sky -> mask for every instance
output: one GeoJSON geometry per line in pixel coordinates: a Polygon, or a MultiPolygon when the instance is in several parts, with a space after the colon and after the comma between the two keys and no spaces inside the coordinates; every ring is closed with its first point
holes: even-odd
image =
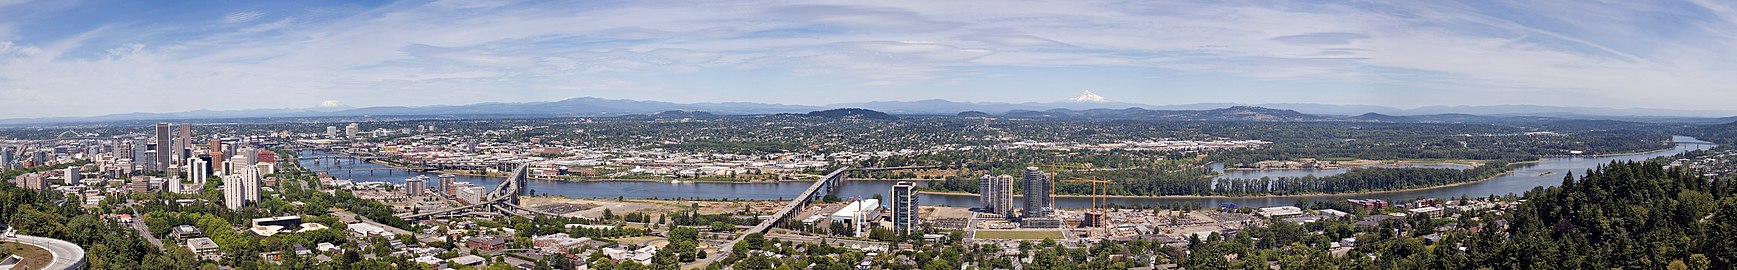
{"type": "Polygon", "coordinates": [[[871,101],[941,99],[981,102],[1045,102],[1069,100],[1088,90],[1109,101],[1163,105],[1213,102],[1358,104],[1400,107],[1517,104],[1627,108],[1730,109],[1737,103],[1737,2],[1712,0],[1670,1],[944,1],[518,1],[503,0],[429,1],[152,1],[0,0],[0,118],[91,116],[118,113],[279,108],[398,106],[544,101],[581,97],[691,102],[758,102],[813,105],[871,101]]]}

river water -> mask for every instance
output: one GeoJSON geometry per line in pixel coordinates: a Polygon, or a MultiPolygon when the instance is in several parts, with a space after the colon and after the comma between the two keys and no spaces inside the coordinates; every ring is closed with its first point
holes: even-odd
{"type": "MultiPolygon", "coordinates": [[[[1615,161],[1632,161],[1672,155],[1692,150],[1712,148],[1711,144],[1689,137],[1676,136],[1672,139],[1678,143],[1673,149],[1650,153],[1603,157],[1576,157],[1548,158],[1536,163],[1522,166],[1511,173],[1486,181],[1459,186],[1424,190],[1362,195],[1328,195],[1273,198],[1111,198],[1110,203],[1128,206],[1168,205],[1191,204],[1209,207],[1231,202],[1244,207],[1291,205],[1298,201],[1339,200],[1354,198],[1370,198],[1398,201],[1412,200],[1420,198],[1483,197],[1491,195],[1520,194],[1535,187],[1558,185],[1566,173],[1581,174],[1586,170],[1615,161]]],[[[682,182],[676,183],[653,181],[568,181],[530,180],[527,186],[531,192],[540,195],[556,195],[579,198],[617,198],[784,200],[797,196],[812,183],[804,181],[765,183],[682,182]]],[[[326,171],[334,177],[359,182],[383,182],[402,184],[406,179],[419,175],[435,178],[438,174],[397,170],[320,151],[303,151],[296,153],[302,157],[338,157],[318,161],[303,159],[302,166],[314,171],[326,171]],[[372,173],[353,169],[379,169],[372,173]]],[[[837,195],[846,198],[867,198],[877,194],[886,195],[896,180],[849,180],[841,185],[837,195]]],[[[1310,175],[1323,176],[1344,172],[1339,170],[1231,171],[1238,178],[1249,178],[1310,175]]],[[[978,204],[978,197],[965,195],[921,195],[920,204],[971,207],[978,204]]],[[[503,178],[468,176],[457,176],[455,180],[485,186],[499,185],[503,178]]],[[[1091,206],[1087,198],[1056,198],[1056,205],[1062,208],[1082,208],[1091,206]]]]}

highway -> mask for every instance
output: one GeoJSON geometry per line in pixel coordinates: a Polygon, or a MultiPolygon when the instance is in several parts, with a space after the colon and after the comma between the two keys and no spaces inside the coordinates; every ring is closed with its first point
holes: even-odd
{"type": "Polygon", "coordinates": [[[85,265],[85,251],[80,247],[70,242],[57,239],[48,238],[25,235],[12,235],[5,238],[5,241],[40,247],[50,252],[53,258],[52,262],[42,269],[56,270],[67,269],[82,269],[85,265]]]}
{"type": "Polygon", "coordinates": [[[889,243],[885,242],[866,240],[843,239],[823,236],[809,236],[796,234],[774,233],[769,233],[766,237],[779,239],[788,241],[819,244],[823,242],[834,246],[839,246],[860,249],[877,249],[884,252],[890,247],[889,243]]]}

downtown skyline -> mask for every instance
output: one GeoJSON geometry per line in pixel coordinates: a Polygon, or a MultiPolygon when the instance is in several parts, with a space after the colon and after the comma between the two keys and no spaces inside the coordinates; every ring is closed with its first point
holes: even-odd
{"type": "Polygon", "coordinates": [[[1109,101],[1159,105],[1202,103],[1312,103],[1375,105],[1407,108],[1436,105],[1522,104],[1627,108],[1722,109],[1736,100],[1737,56],[1727,49],[1737,45],[1737,5],[1707,1],[1618,3],[1539,1],[1520,3],[1141,3],[1079,2],[1004,4],[970,1],[938,3],[637,2],[584,4],[500,1],[406,1],[192,2],[46,1],[0,0],[0,97],[0,118],[77,117],[124,113],[275,108],[409,106],[548,101],[584,96],[677,102],[751,102],[816,105],[874,101],[941,99],[978,102],[1055,102],[1092,90],[1109,101]]]}

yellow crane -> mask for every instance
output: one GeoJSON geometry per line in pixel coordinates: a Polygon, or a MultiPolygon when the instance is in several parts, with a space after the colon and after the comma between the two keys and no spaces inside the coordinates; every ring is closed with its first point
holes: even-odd
{"type": "MultiPolygon", "coordinates": [[[[1107,211],[1103,209],[1107,202],[1107,198],[1103,198],[1106,187],[1100,186],[1114,182],[1111,181],[1099,179],[1082,179],[1078,178],[1056,181],[1061,168],[1074,169],[1088,169],[1096,167],[1092,164],[1088,163],[1062,163],[1052,162],[1048,164],[1051,170],[1049,177],[1052,181],[1060,182],[1091,183],[1092,189],[1092,193],[1089,197],[1091,201],[1091,209],[1086,210],[1090,217],[1082,217],[1082,222],[1087,218],[1091,218],[1096,217],[1092,221],[1092,225],[1102,226],[1104,229],[1104,235],[1108,235],[1110,226],[1107,223],[1107,211]]],[[[1055,194],[1055,185],[1051,185],[1050,194],[1055,194]]]]}
{"type": "MultiPolygon", "coordinates": [[[[1048,178],[1053,181],[1056,180],[1061,168],[1074,169],[1089,169],[1094,167],[1094,165],[1087,163],[1062,163],[1052,162],[1047,165],[1051,168],[1048,178]]],[[[1049,194],[1054,195],[1055,193],[1055,185],[1050,185],[1049,194]]],[[[1054,204],[1049,206],[1053,208],[1054,204]]]]}
{"type": "Polygon", "coordinates": [[[1103,208],[1107,204],[1107,200],[1103,194],[1108,187],[1101,187],[1100,184],[1106,184],[1113,183],[1112,181],[1097,179],[1075,179],[1062,180],[1061,182],[1080,183],[1091,183],[1092,190],[1091,199],[1091,209],[1087,210],[1087,216],[1082,217],[1082,221],[1088,219],[1092,219],[1092,225],[1103,227],[1104,236],[1108,236],[1110,227],[1107,223],[1107,211],[1103,208]]]}

